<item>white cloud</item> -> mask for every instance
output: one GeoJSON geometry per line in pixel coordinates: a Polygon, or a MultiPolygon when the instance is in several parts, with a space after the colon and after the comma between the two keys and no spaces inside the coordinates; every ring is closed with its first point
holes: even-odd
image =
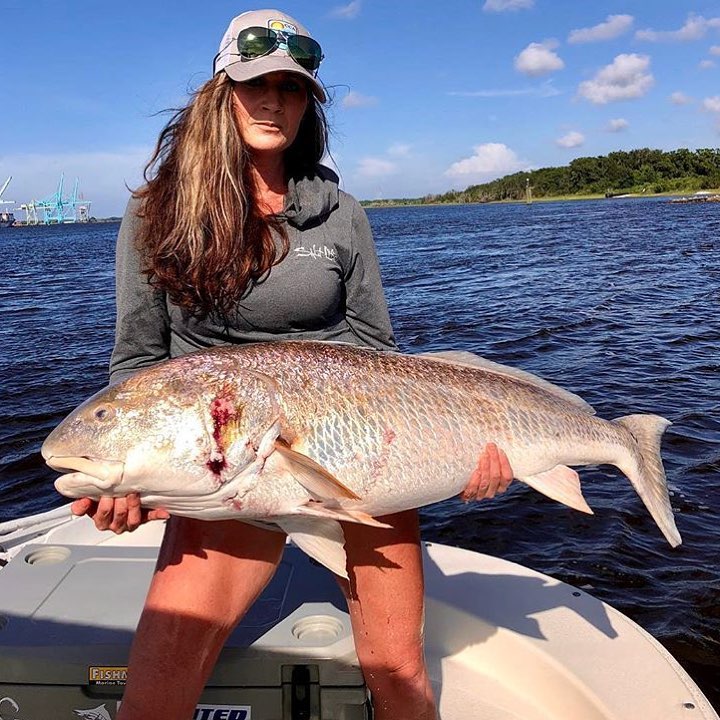
{"type": "Polygon", "coordinates": [[[496,12],[513,11],[532,8],[534,5],[534,0],[486,0],[486,1],[482,9],[487,12],[496,12]]]}
{"type": "Polygon", "coordinates": [[[474,155],[453,163],[444,174],[450,177],[466,178],[473,176],[479,179],[490,180],[511,173],[530,168],[529,163],[521,160],[514,151],[502,143],[486,143],[473,147],[474,155]]]}
{"type": "Polygon", "coordinates": [[[104,152],[42,154],[22,153],[0,156],[0,183],[13,173],[13,179],[4,196],[19,204],[48,197],[56,191],[61,172],[65,175],[63,197],[69,196],[72,192],[75,178],[79,178],[79,192],[85,200],[91,202],[91,215],[98,217],[121,215],[129,198],[129,192],[126,185],[135,190],[142,182],[142,170],[152,154],[152,147],[130,147],[104,152]]]}
{"type": "Polygon", "coordinates": [[[530,43],[515,59],[514,66],[516,70],[524,74],[532,76],[539,76],[562,69],[564,66],[564,61],[553,51],[559,44],[554,40],[547,40],[542,43],[530,43]]]}
{"type": "Polygon", "coordinates": [[[671,103],[675,105],[684,105],[689,104],[693,102],[692,98],[684,93],[678,91],[671,94],[670,99],[671,103]]]}
{"type": "Polygon", "coordinates": [[[716,113],[720,113],[720,96],[713,96],[704,99],[702,104],[704,109],[710,112],[716,113]]]}
{"type": "Polygon", "coordinates": [[[356,18],[359,14],[361,9],[361,0],[353,0],[353,1],[345,5],[335,7],[330,14],[331,17],[348,20],[356,18]]]}
{"type": "Polygon", "coordinates": [[[709,28],[720,28],[720,17],[707,19],[700,15],[690,14],[683,27],[678,30],[672,31],[657,31],[649,29],[637,31],[635,35],[635,39],[653,42],[673,41],[682,42],[691,41],[703,38],[709,28]]]}
{"type": "Polygon", "coordinates": [[[619,54],[611,63],[600,70],[593,79],[579,83],[578,94],[595,104],[605,104],[609,102],[638,98],[646,94],[654,83],[654,79],[649,70],[650,58],[644,55],[630,54],[619,54]]]}
{"type": "Polygon", "coordinates": [[[393,157],[403,158],[410,157],[411,153],[411,147],[409,144],[399,143],[395,143],[389,147],[387,151],[387,154],[393,157]]]}
{"type": "Polygon", "coordinates": [[[607,130],[614,133],[623,131],[629,127],[629,123],[626,119],[622,118],[616,118],[610,120],[607,126],[607,130]]]}
{"type": "Polygon", "coordinates": [[[378,100],[376,97],[363,95],[355,91],[351,91],[343,98],[342,103],[343,107],[350,108],[369,107],[377,104],[378,100]]]}
{"type": "Polygon", "coordinates": [[[576,29],[570,32],[568,39],[568,43],[586,43],[602,41],[613,39],[617,37],[630,29],[634,21],[633,15],[609,15],[604,22],[589,28],[576,29]]]}
{"type": "Polygon", "coordinates": [[[711,46],[709,50],[710,54],[716,56],[720,56],[720,45],[713,45],[715,46],[711,46]]]}
{"type": "Polygon", "coordinates": [[[573,148],[581,146],[585,142],[585,137],[582,133],[575,131],[570,131],[555,141],[558,146],[566,148],[573,148]]]}
{"type": "Polygon", "coordinates": [[[371,156],[367,156],[359,160],[357,171],[357,176],[365,178],[380,178],[393,175],[399,172],[400,168],[396,161],[405,159],[411,157],[411,145],[397,142],[390,146],[386,152],[386,157],[371,156]]]}
{"type": "Polygon", "coordinates": [[[490,98],[499,97],[520,97],[524,96],[553,97],[564,94],[552,85],[552,81],[549,80],[536,87],[530,87],[514,89],[498,89],[471,91],[452,91],[447,94],[451,96],[490,98]]]}
{"type": "Polygon", "coordinates": [[[699,62],[699,68],[704,70],[711,69],[717,66],[716,65],[716,64],[713,60],[709,59],[705,59],[699,62]]]}
{"type": "Polygon", "coordinates": [[[370,157],[366,157],[359,160],[358,174],[364,177],[384,177],[396,173],[398,169],[395,163],[381,158],[370,157]]]}

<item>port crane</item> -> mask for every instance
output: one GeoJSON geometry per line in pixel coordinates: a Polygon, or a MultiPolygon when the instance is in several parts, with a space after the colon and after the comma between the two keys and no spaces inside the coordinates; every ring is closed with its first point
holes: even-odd
{"type": "Polygon", "coordinates": [[[13,213],[10,211],[3,211],[3,205],[14,205],[14,200],[3,200],[2,197],[13,177],[9,176],[0,189],[0,227],[10,226],[14,224],[15,220],[13,213]]]}
{"type": "Polygon", "coordinates": [[[14,204],[15,201],[11,200],[2,200],[2,196],[13,178],[10,175],[0,189],[0,205],[10,204],[14,204]]]}
{"type": "Polygon", "coordinates": [[[62,172],[56,192],[52,195],[40,201],[33,200],[23,204],[19,207],[26,212],[26,221],[27,225],[48,224],[57,224],[83,222],[89,222],[89,210],[91,202],[78,198],[79,181],[76,177],[72,194],[68,197],[63,198],[64,174],[62,172]]]}

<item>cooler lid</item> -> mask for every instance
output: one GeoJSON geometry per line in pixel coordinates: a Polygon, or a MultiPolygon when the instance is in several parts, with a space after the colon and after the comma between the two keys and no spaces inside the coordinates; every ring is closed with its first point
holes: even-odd
{"type": "MultiPolygon", "coordinates": [[[[28,545],[0,571],[0,683],[27,683],[77,685],[96,684],[121,684],[130,644],[139,618],[155,564],[157,548],[112,546],[28,545]]],[[[283,664],[317,664],[321,685],[362,685],[345,600],[333,576],[292,545],[288,545],[274,578],[228,640],[208,686],[281,686],[283,664]]]]}

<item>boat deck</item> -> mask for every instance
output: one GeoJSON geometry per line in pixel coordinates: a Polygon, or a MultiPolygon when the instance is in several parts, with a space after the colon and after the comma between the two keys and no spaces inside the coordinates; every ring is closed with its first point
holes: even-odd
{"type": "MultiPolygon", "coordinates": [[[[426,653],[443,720],[718,720],[718,716],[689,676],[658,642],[620,612],[580,590],[509,561],[439,544],[426,544],[426,653]]],[[[120,699],[128,649],[151,575],[164,523],[149,523],[133,534],[99,533],[87,519],[70,519],[66,508],[29,522],[0,526],[0,540],[8,564],[0,573],[0,701],[13,701],[22,720],[46,720],[49,707],[54,718],[77,717],[78,711],[104,708],[98,718],[111,720],[120,699]],[[105,684],[97,682],[104,671],[116,675],[105,684]]],[[[331,574],[290,545],[274,580],[230,638],[203,696],[203,708],[251,708],[251,720],[280,720],[293,684],[292,671],[299,666],[322,719],[363,720],[366,716],[366,693],[356,658],[344,600],[331,574]]]]}

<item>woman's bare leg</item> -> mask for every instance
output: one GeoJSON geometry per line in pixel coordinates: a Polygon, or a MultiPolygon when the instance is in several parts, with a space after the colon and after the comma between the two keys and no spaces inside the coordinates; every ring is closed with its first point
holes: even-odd
{"type": "Polygon", "coordinates": [[[182,518],[170,518],[156,569],[131,649],[127,685],[117,720],[186,720],[190,718],[227,637],[270,580],[281,558],[285,540],[284,534],[262,529],[235,521],[206,522],[182,518]]]}
{"type": "Polygon", "coordinates": [[[418,516],[415,510],[384,516],[378,519],[391,525],[394,529],[382,529],[348,523],[343,524],[350,582],[341,581],[347,600],[353,627],[356,648],[366,682],[372,694],[375,720],[434,720],[437,716],[433,694],[425,663],[423,647],[424,587],[418,516]]]}

